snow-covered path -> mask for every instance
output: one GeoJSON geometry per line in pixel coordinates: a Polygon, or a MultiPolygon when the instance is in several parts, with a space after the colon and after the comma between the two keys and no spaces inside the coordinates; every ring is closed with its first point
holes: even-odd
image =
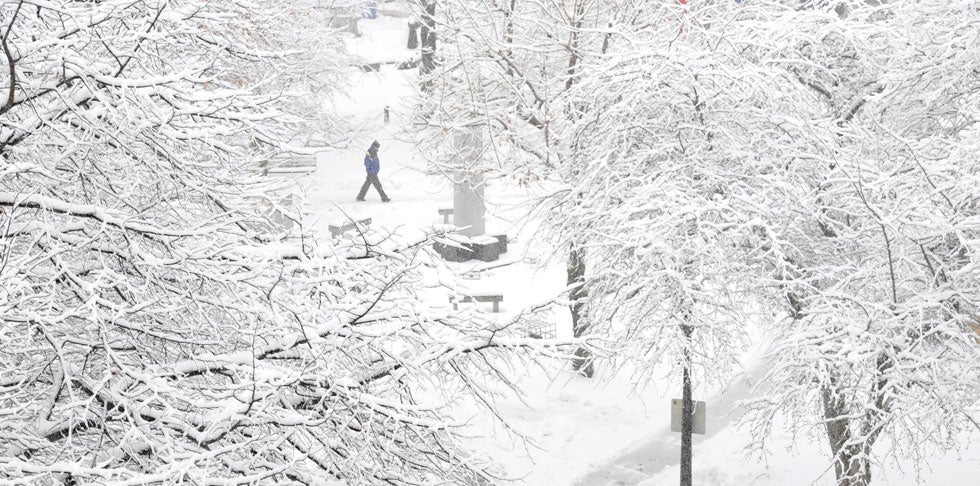
{"type": "MultiPolygon", "coordinates": [[[[631,485],[640,483],[667,468],[679,464],[680,434],[670,431],[669,424],[665,425],[632,450],[599,467],[577,480],[575,484],[579,486],[631,485]]],[[[709,414],[712,419],[704,435],[695,435],[693,442],[695,453],[702,448],[704,443],[734,423],[741,415],[737,402],[751,397],[754,386],[765,372],[762,360],[756,360],[754,364],[745,374],[734,380],[728,389],[708,401],[710,407],[709,414]]]]}

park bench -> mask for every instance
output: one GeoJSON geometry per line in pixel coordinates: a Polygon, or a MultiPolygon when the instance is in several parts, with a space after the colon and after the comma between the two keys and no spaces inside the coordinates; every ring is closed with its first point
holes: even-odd
{"type": "Polygon", "coordinates": [[[371,219],[369,218],[354,221],[350,221],[340,224],[333,224],[327,225],[333,239],[341,234],[360,227],[363,232],[371,223],[371,219]]]}
{"type": "Polygon", "coordinates": [[[449,222],[449,217],[453,215],[454,213],[454,209],[450,208],[441,208],[443,209],[438,209],[438,213],[443,216],[444,220],[444,224],[448,224],[449,222]]]}
{"type": "Polygon", "coordinates": [[[476,301],[477,302],[492,302],[492,311],[495,313],[499,312],[499,305],[503,299],[503,295],[495,293],[474,293],[476,294],[465,295],[461,295],[459,301],[456,300],[457,296],[455,295],[450,295],[449,300],[453,305],[454,310],[458,308],[458,302],[462,302],[464,303],[476,301]]]}
{"type": "Polygon", "coordinates": [[[260,165],[262,167],[264,175],[306,174],[316,171],[317,165],[315,156],[309,155],[284,155],[271,160],[262,162],[260,165]]]}

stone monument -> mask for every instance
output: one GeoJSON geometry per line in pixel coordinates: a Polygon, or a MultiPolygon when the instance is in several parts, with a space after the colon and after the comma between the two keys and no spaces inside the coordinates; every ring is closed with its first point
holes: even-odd
{"type": "MultiPolygon", "coordinates": [[[[507,235],[486,236],[485,215],[486,211],[485,200],[485,182],[482,175],[471,166],[465,169],[461,169],[454,174],[453,201],[453,223],[459,229],[457,233],[448,237],[449,241],[436,243],[434,247],[446,260],[459,262],[475,259],[483,261],[495,261],[507,248],[507,235]]],[[[466,163],[480,160],[484,148],[482,134],[478,126],[454,131],[452,139],[459,160],[466,163]]]]}
{"type": "Polygon", "coordinates": [[[485,192],[482,177],[476,174],[468,174],[465,179],[459,180],[454,183],[453,211],[454,223],[459,229],[459,234],[473,237],[483,235],[485,231],[485,192]]]}
{"type": "Polygon", "coordinates": [[[416,22],[409,22],[408,26],[409,28],[409,34],[407,44],[407,48],[411,50],[417,49],[419,45],[419,39],[418,30],[422,23],[416,22]]]}

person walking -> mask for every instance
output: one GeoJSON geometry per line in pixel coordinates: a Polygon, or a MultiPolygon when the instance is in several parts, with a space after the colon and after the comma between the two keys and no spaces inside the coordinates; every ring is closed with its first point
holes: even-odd
{"type": "Polygon", "coordinates": [[[380,163],[378,155],[378,150],[380,146],[379,142],[373,141],[364,159],[364,163],[367,174],[366,179],[359,192],[356,199],[358,201],[363,201],[370,186],[373,185],[378,192],[383,202],[389,202],[390,198],[386,194],[383,189],[378,176],[380,169],[380,163]]]}

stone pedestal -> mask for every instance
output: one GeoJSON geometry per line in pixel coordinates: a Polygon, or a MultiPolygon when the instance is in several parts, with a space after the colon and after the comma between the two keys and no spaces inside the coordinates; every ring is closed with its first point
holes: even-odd
{"type": "Polygon", "coordinates": [[[475,259],[480,261],[489,262],[498,260],[500,255],[507,250],[507,235],[467,237],[457,235],[453,237],[447,237],[447,241],[443,242],[435,241],[434,248],[446,261],[457,262],[463,262],[475,259]]]}

